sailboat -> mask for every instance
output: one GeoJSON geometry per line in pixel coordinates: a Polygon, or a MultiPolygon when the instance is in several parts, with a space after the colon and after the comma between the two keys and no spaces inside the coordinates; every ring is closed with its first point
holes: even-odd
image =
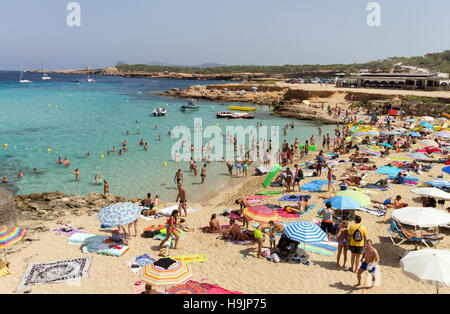
{"type": "Polygon", "coordinates": [[[23,77],[23,74],[24,72],[22,68],[20,75],[19,83],[23,84],[27,83],[31,83],[33,81],[27,80],[26,81],[23,77]]]}
{"type": "Polygon", "coordinates": [[[91,83],[94,82],[94,79],[90,77],[89,71],[88,73],[87,82],[91,83]]]}
{"type": "Polygon", "coordinates": [[[46,74],[44,66],[44,63],[42,63],[42,69],[43,73],[42,80],[51,80],[52,78],[46,74]]]}

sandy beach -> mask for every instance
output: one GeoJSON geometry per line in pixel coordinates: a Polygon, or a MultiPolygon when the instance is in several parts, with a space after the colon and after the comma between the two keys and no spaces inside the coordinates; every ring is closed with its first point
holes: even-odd
{"type": "MultiPolygon", "coordinates": [[[[323,293],[356,294],[387,293],[391,294],[418,293],[422,294],[435,293],[435,288],[413,280],[403,274],[399,262],[399,256],[416,246],[408,242],[399,246],[393,245],[386,231],[389,226],[391,209],[385,217],[377,217],[364,212],[358,212],[368,231],[368,238],[373,240],[374,246],[379,251],[382,279],[381,287],[368,288],[354,288],[356,281],[356,274],[336,265],[336,254],[329,256],[310,253],[311,265],[276,263],[256,258],[256,244],[248,245],[231,244],[219,238],[218,234],[205,234],[197,228],[207,225],[211,214],[216,213],[220,222],[227,223],[228,218],[218,215],[228,208],[236,209],[235,199],[252,195],[265,189],[261,185],[264,177],[250,176],[246,180],[227,192],[219,194],[200,204],[190,204],[190,207],[200,209],[186,217],[187,225],[195,230],[182,236],[177,250],[170,250],[170,255],[206,254],[207,262],[191,264],[194,275],[193,280],[217,284],[224,288],[245,293],[268,294],[286,293],[315,294],[323,293]]],[[[12,274],[1,278],[0,293],[13,293],[24,274],[27,264],[63,260],[88,256],[81,251],[79,246],[67,244],[68,237],[51,231],[62,223],[67,223],[88,233],[104,235],[109,233],[100,230],[98,220],[93,213],[83,213],[79,216],[61,218],[57,221],[22,221],[20,225],[27,230],[26,238],[8,250],[8,259],[12,274]]],[[[159,241],[139,237],[144,228],[150,225],[165,223],[167,218],[160,218],[152,221],[139,220],[138,237],[130,240],[129,251],[119,258],[92,254],[92,264],[89,270],[89,278],[83,279],[75,284],[63,283],[31,286],[32,293],[53,293],[57,294],[76,293],[131,293],[138,278],[124,263],[146,252],[150,257],[157,258],[159,241]]],[[[398,195],[411,206],[421,206],[420,199],[409,191],[414,187],[394,184],[388,192],[379,192],[371,195],[371,199],[380,201],[398,195]]],[[[311,221],[317,217],[317,210],[323,206],[323,200],[319,197],[328,193],[313,191],[310,203],[318,206],[297,220],[311,221]]],[[[424,182],[441,174],[441,165],[433,164],[433,170],[420,174],[420,181],[424,182]]],[[[444,239],[438,244],[438,249],[450,249],[449,229],[440,229],[444,239]]],[[[350,163],[342,163],[337,166],[335,174],[339,179],[350,163]]],[[[369,177],[364,181],[372,183],[385,176],[369,172],[369,177]]],[[[371,158],[379,168],[390,161],[389,157],[385,159],[371,158]]],[[[278,204],[279,195],[268,199],[267,203],[278,204]]],[[[406,157],[406,153],[394,153],[390,157],[406,157]]],[[[446,287],[440,289],[440,293],[450,293],[450,289],[446,287]]],[[[318,178],[306,178],[302,183],[307,183],[318,178]]],[[[314,160],[315,154],[301,161],[314,160]]],[[[282,219],[281,221],[290,222],[294,219],[282,219]]],[[[286,190],[273,187],[269,190],[286,190]]],[[[326,174],[322,174],[322,180],[326,179],[326,174]]],[[[366,272],[363,276],[363,283],[366,278],[366,272]]],[[[340,156],[347,160],[349,156],[340,156]]],[[[266,238],[265,247],[269,244],[266,238]]]]}

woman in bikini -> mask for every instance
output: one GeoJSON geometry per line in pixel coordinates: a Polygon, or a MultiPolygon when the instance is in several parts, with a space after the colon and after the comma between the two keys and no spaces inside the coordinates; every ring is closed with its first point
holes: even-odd
{"type": "Polygon", "coordinates": [[[174,210],[168,220],[167,234],[166,237],[161,243],[159,247],[159,251],[167,241],[168,240],[169,240],[172,234],[173,234],[175,238],[175,242],[174,249],[177,249],[178,241],[179,241],[179,237],[178,233],[181,231],[177,229],[177,222],[178,210],[174,210]]]}

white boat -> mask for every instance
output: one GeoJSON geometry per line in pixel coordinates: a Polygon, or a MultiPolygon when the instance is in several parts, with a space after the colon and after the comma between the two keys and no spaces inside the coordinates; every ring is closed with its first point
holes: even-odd
{"type": "Polygon", "coordinates": [[[166,109],[164,108],[155,108],[153,112],[153,115],[156,116],[164,116],[166,113],[166,109]]]}
{"type": "Polygon", "coordinates": [[[32,81],[24,79],[23,77],[23,73],[24,73],[23,69],[22,69],[20,74],[19,83],[23,84],[27,83],[31,83],[32,81]]]}
{"type": "Polygon", "coordinates": [[[93,78],[91,78],[89,73],[88,71],[88,75],[87,82],[89,82],[90,83],[95,82],[93,78]]]}
{"type": "Polygon", "coordinates": [[[52,78],[46,74],[44,66],[44,64],[42,64],[42,69],[43,73],[42,80],[51,80],[52,78]]]}

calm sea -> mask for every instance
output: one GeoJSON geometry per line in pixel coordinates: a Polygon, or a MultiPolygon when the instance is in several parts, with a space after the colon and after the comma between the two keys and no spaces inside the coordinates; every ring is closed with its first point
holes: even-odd
{"type": "MultiPolygon", "coordinates": [[[[257,110],[255,120],[217,120],[215,113],[226,109],[227,104],[208,102],[197,102],[201,110],[190,113],[183,113],[179,109],[187,100],[157,96],[159,92],[175,88],[187,88],[192,85],[220,83],[224,82],[156,79],[136,79],[116,77],[93,76],[95,83],[88,83],[85,76],[53,74],[51,81],[42,81],[39,73],[25,73],[25,79],[33,80],[32,84],[18,84],[20,72],[0,72],[0,177],[7,176],[10,182],[0,185],[18,194],[36,193],[59,190],[65,193],[85,195],[91,192],[103,192],[103,187],[95,184],[94,177],[97,172],[109,181],[111,194],[129,197],[143,197],[146,193],[159,194],[163,200],[174,201],[177,193],[173,179],[176,169],[181,168],[185,174],[185,184],[191,200],[205,199],[222,186],[230,183],[226,168],[222,162],[210,163],[207,172],[207,185],[199,186],[200,178],[189,174],[189,162],[176,162],[170,159],[171,146],[178,140],[170,137],[167,132],[180,125],[194,128],[194,118],[203,118],[203,127],[219,124],[225,130],[226,125],[256,125],[257,121],[262,121],[265,126],[285,126],[291,120],[272,116],[268,109],[257,110]],[[128,143],[128,152],[121,156],[114,154],[108,157],[106,152],[114,146],[118,149],[125,138],[128,143]],[[168,117],[153,117],[152,112],[155,107],[167,107],[168,117]],[[72,162],[68,168],[56,164],[57,157],[66,157],[72,162]],[[77,183],[72,172],[76,168],[80,168],[81,180],[77,183]],[[142,137],[150,146],[146,152],[138,143],[142,137]],[[25,176],[17,180],[17,173],[20,168],[25,176]],[[34,168],[40,169],[38,173],[33,172],[34,168]],[[141,135],[135,134],[140,129],[141,135]],[[91,156],[84,156],[87,151],[91,156]],[[158,141],[159,134],[163,139],[158,141]]],[[[317,125],[308,122],[296,121],[296,128],[289,131],[287,137],[281,135],[280,142],[286,139],[292,143],[297,136],[302,144],[313,134],[319,139],[317,125]]],[[[333,126],[323,126],[323,132],[332,132],[333,126]]]]}

